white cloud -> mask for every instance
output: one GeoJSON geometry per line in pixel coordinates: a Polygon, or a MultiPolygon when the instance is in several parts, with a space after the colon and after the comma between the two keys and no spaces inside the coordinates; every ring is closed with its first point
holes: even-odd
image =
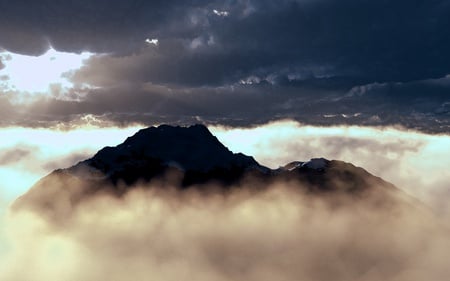
{"type": "Polygon", "coordinates": [[[262,79],[256,76],[252,75],[253,76],[250,76],[244,79],[239,80],[239,84],[246,85],[258,84],[259,83],[263,80],[262,79]]]}
{"type": "Polygon", "coordinates": [[[227,11],[221,11],[214,9],[213,12],[214,14],[221,17],[225,17],[229,16],[229,12],[227,11]]]}
{"type": "Polygon", "coordinates": [[[159,44],[159,40],[155,38],[149,39],[151,38],[148,38],[144,41],[148,44],[157,46],[159,44]]]}
{"type": "MultiPolygon", "coordinates": [[[[410,210],[374,209],[366,204],[343,204],[341,208],[328,208],[320,201],[309,200],[285,187],[277,187],[254,195],[243,187],[226,196],[208,196],[191,192],[177,194],[170,191],[158,193],[157,189],[135,190],[121,199],[105,197],[85,201],[59,231],[41,218],[23,214],[5,219],[0,208],[0,280],[115,280],[144,279],[150,276],[163,280],[195,279],[200,280],[366,280],[435,280],[448,275],[448,231],[439,229],[429,217],[419,216],[410,210]]],[[[232,150],[252,154],[261,163],[274,167],[292,160],[306,160],[313,157],[323,156],[352,162],[395,183],[420,185],[424,194],[429,194],[439,186],[448,186],[450,158],[450,136],[434,136],[388,128],[335,127],[323,128],[302,125],[294,122],[278,122],[251,129],[228,129],[221,127],[211,127],[212,132],[232,150]]],[[[112,128],[108,130],[83,130],[64,132],[45,130],[5,129],[0,131],[0,149],[21,144],[28,144],[38,147],[43,161],[57,160],[59,153],[84,145],[117,145],[138,128],[123,129],[112,128]]],[[[5,170],[11,190],[22,184],[22,174],[5,170]]],[[[437,193],[445,204],[449,194],[437,193]]]]}
{"type": "Polygon", "coordinates": [[[450,149],[450,135],[430,135],[391,128],[350,127],[346,126],[326,127],[320,127],[308,126],[289,121],[280,121],[250,129],[228,129],[221,127],[211,127],[212,132],[227,146],[233,151],[239,151],[253,156],[262,164],[274,168],[296,160],[303,161],[318,157],[341,160],[355,164],[384,179],[393,183],[403,190],[430,205],[437,211],[450,214],[450,208],[444,203],[450,194],[450,149]]]}

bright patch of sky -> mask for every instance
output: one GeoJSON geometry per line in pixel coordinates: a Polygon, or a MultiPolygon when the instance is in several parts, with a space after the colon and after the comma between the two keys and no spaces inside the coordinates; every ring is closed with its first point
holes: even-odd
{"type": "Polygon", "coordinates": [[[7,52],[0,52],[0,60],[4,66],[0,71],[0,90],[7,91],[34,93],[49,93],[51,85],[59,85],[64,88],[69,88],[74,85],[67,79],[67,74],[82,67],[85,60],[92,56],[92,53],[84,52],[79,54],[73,53],[60,52],[50,48],[46,53],[40,56],[33,56],[23,55],[7,52]]]}
{"type": "Polygon", "coordinates": [[[51,172],[52,169],[61,168],[65,168],[72,165],[76,162],[92,156],[100,149],[106,146],[114,146],[119,144],[140,129],[140,127],[130,127],[126,128],[81,128],[69,131],[59,131],[47,129],[10,128],[0,129],[0,159],[7,151],[21,150],[30,151],[26,156],[7,163],[0,163],[0,211],[0,214],[3,206],[10,204],[13,200],[26,191],[40,178],[51,172]],[[58,165],[58,167],[52,167],[52,162],[58,165]]]}

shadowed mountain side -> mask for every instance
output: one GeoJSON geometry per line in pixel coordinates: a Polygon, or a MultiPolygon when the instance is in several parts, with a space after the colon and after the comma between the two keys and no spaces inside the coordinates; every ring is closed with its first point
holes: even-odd
{"type": "Polygon", "coordinates": [[[325,197],[327,193],[336,198],[337,194],[358,198],[371,196],[377,202],[388,204],[396,202],[396,195],[401,193],[395,186],[369,173],[365,170],[345,162],[318,158],[305,162],[293,162],[274,170],[262,166],[251,157],[240,153],[236,154],[230,151],[213,136],[205,126],[199,125],[188,127],[175,127],[163,125],[141,130],[121,144],[115,147],[104,147],[93,157],[66,169],[56,170],[36,183],[29,191],[15,202],[14,209],[29,208],[36,209],[50,216],[57,210],[58,216],[70,213],[71,209],[85,198],[98,194],[109,193],[119,197],[136,186],[148,188],[174,188],[180,190],[198,189],[204,193],[215,192],[226,193],[236,189],[264,190],[278,185],[291,186],[299,191],[325,197]]]}

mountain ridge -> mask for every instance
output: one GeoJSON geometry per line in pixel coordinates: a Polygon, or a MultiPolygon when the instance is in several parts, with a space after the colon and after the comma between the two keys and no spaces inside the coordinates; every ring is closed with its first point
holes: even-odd
{"type": "Polygon", "coordinates": [[[136,186],[157,181],[174,186],[181,190],[192,188],[209,189],[211,183],[225,191],[241,185],[242,182],[250,181],[263,188],[277,183],[297,185],[298,189],[308,193],[337,193],[358,196],[368,191],[376,190],[377,193],[390,193],[398,190],[394,185],[350,163],[322,158],[314,158],[305,162],[295,161],[276,169],[270,169],[258,163],[253,157],[240,153],[233,153],[226,147],[203,125],[198,124],[186,127],[164,125],[142,129],[115,147],[106,147],[100,150],[92,157],[65,169],[58,169],[41,179],[25,194],[14,203],[15,207],[37,204],[51,209],[60,203],[61,197],[70,206],[77,204],[87,197],[106,191],[120,197],[136,186]]]}

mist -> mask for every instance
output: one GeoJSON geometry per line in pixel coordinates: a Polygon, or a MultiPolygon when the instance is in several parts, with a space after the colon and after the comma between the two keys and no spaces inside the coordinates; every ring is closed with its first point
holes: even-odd
{"type": "Polygon", "coordinates": [[[105,146],[118,144],[139,129],[139,127],[131,127],[119,129],[114,127],[108,128],[101,128],[90,126],[85,126],[70,131],[66,131],[55,129],[30,129],[13,127],[11,128],[4,128],[0,130],[0,212],[10,204],[19,196],[27,191],[34,183],[47,174],[56,169],[68,167],[75,164],[79,161],[89,158],[98,150],[105,146]]]}
{"type": "MultiPolygon", "coordinates": [[[[449,192],[449,137],[445,135],[428,135],[396,128],[333,127],[321,128],[285,121],[247,129],[219,127],[210,127],[214,135],[234,152],[245,152],[262,164],[274,168],[295,160],[307,160],[313,157],[323,157],[351,162],[395,184],[406,193],[401,195],[401,204],[385,204],[372,195],[356,200],[344,197],[312,197],[287,184],[276,184],[258,192],[257,182],[246,182],[226,193],[218,192],[215,186],[208,187],[212,192],[205,193],[194,190],[180,192],[169,186],[156,183],[136,187],[121,198],[102,193],[67,209],[64,200],[57,200],[65,210],[52,210],[60,219],[56,221],[35,211],[14,212],[6,208],[36,180],[53,169],[66,167],[91,156],[100,144],[86,140],[89,145],[81,145],[82,139],[75,137],[84,130],[71,132],[43,133],[42,137],[27,138],[28,132],[23,132],[23,138],[2,144],[0,171],[9,176],[0,183],[0,280],[14,281],[43,280],[181,280],[347,280],[391,280],[400,281],[445,280],[450,273],[448,267],[450,239],[447,200],[449,192]]],[[[115,128],[104,142],[112,146],[132,133],[132,127],[125,132],[115,128]]]]}
{"type": "Polygon", "coordinates": [[[246,182],[228,192],[214,192],[215,186],[210,186],[208,194],[195,189],[183,191],[156,183],[135,188],[120,198],[103,193],[89,198],[72,207],[61,220],[53,220],[39,212],[26,210],[10,212],[6,223],[8,248],[0,266],[0,280],[25,280],[189,280],[362,280],[366,281],[391,280],[405,281],[426,280],[443,280],[450,272],[448,265],[450,240],[448,229],[416,201],[400,201],[408,204],[381,205],[371,196],[361,198],[312,196],[303,194],[299,188],[285,184],[277,184],[260,190],[255,182],[246,182]]]}
{"type": "Polygon", "coordinates": [[[336,159],[352,163],[365,169],[371,173],[393,183],[399,188],[422,201],[443,217],[450,217],[450,208],[446,201],[450,193],[450,149],[450,135],[431,135],[404,129],[400,127],[387,127],[373,128],[353,126],[319,127],[304,125],[287,120],[278,122],[269,123],[263,126],[252,128],[242,128],[212,127],[211,131],[227,146],[233,151],[237,150],[253,156],[262,164],[272,168],[276,168],[292,161],[304,161],[317,157],[324,157],[328,159],[336,159]]]}

